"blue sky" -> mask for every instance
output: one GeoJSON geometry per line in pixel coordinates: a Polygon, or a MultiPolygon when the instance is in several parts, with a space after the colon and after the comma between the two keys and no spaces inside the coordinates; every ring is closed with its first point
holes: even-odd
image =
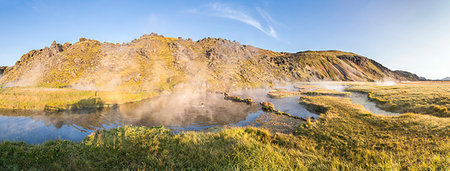
{"type": "Polygon", "coordinates": [[[219,37],[237,41],[243,44],[249,44],[262,48],[277,51],[294,52],[308,50],[337,50],[348,51],[372,58],[391,69],[406,70],[428,78],[442,78],[450,75],[450,0],[326,0],[320,1],[312,0],[272,1],[266,0],[220,1],[202,1],[198,0],[182,1],[139,1],[135,0],[123,1],[99,0],[60,1],[30,0],[0,0],[0,65],[12,65],[25,53],[33,49],[39,49],[50,45],[53,40],[61,43],[68,42],[74,43],[81,37],[110,42],[128,42],[143,35],[153,32],[169,37],[182,37],[196,40],[206,37],[219,37]]]}

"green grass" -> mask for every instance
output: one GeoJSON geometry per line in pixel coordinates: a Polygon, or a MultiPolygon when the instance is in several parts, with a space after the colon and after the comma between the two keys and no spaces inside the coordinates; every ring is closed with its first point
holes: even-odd
{"type": "Polygon", "coordinates": [[[113,104],[120,104],[130,102],[138,101],[158,95],[152,92],[138,92],[116,91],[90,91],[61,88],[0,88],[0,108],[5,109],[39,110],[57,111],[66,110],[75,110],[85,108],[99,108],[113,104]]]}
{"type": "Polygon", "coordinates": [[[375,84],[354,86],[347,89],[350,91],[354,91],[368,93],[368,98],[371,100],[376,102],[378,107],[386,110],[400,113],[411,112],[425,114],[429,114],[442,117],[450,117],[450,82],[414,82],[410,83],[398,84],[390,86],[383,86],[375,84]]]}
{"type": "Polygon", "coordinates": [[[162,128],[130,127],[124,127],[104,132],[103,130],[79,143],[73,143],[66,141],[54,141],[38,145],[32,146],[21,143],[6,143],[0,144],[0,169],[19,169],[58,170],[63,169],[86,170],[108,170],[129,169],[133,170],[151,168],[161,170],[219,170],[230,169],[235,170],[246,169],[266,170],[295,169],[301,167],[301,159],[294,157],[300,153],[273,144],[274,138],[268,131],[252,128],[244,128],[226,129],[217,133],[197,133],[191,132],[172,135],[169,130],[162,128]]]}

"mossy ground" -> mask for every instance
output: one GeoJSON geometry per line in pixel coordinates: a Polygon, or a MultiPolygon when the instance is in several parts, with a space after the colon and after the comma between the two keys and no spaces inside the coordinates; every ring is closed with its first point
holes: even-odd
{"type": "Polygon", "coordinates": [[[442,117],[450,117],[450,81],[438,81],[436,82],[415,82],[398,84],[386,86],[377,84],[371,84],[352,86],[346,90],[368,93],[368,98],[376,102],[378,107],[390,111],[402,113],[407,112],[412,112],[416,113],[429,114],[442,117]]]}

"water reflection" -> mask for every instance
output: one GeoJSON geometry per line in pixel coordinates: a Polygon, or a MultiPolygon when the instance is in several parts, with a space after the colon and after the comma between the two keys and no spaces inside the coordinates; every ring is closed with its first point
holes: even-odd
{"type": "Polygon", "coordinates": [[[363,93],[351,92],[350,100],[354,103],[363,105],[365,109],[369,111],[374,114],[384,115],[391,116],[395,115],[399,115],[399,113],[396,113],[383,110],[376,106],[376,103],[369,100],[367,96],[367,94],[363,93]]]}
{"type": "MultiPolygon", "coordinates": [[[[272,102],[277,110],[279,110],[283,112],[286,112],[292,115],[297,116],[304,118],[312,117],[315,118],[319,117],[318,115],[310,112],[306,109],[303,105],[299,104],[299,97],[301,96],[296,96],[281,98],[271,98],[267,96],[268,92],[272,89],[267,89],[262,88],[258,89],[252,89],[237,91],[234,93],[240,96],[245,98],[249,97],[253,99],[254,102],[259,103],[266,101],[272,102]]],[[[292,87],[294,86],[289,86],[285,87],[281,87],[286,89],[289,91],[297,91],[299,90],[292,87]]]]}
{"type": "Polygon", "coordinates": [[[247,119],[248,114],[258,113],[259,109],[259,105],[250,105],[224,100],[222,95],[204,92],[187,98],[186,94],[173,94],[161,96],[153,99],[136,103],[120,105],[116,108],[99,111],[93,111],[82,113],[69,113],[71,112],[49,114],[44,112],[30,111],[0,111],[0,141],[8,140],[11,141],[24,141],[28,143],[35,144],[55,139],[60,139],[76,141],[80,141],[87,135],[98,129],[105,129],[117,127],[123,125],[148,126],[159,126],[163,125],[174,130],[199,130],[218,125],[238,124],[247,119]]]}

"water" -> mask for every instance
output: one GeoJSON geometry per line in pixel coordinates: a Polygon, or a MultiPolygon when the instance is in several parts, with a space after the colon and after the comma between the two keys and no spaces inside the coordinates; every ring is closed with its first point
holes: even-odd
{"type": "Polygon", "coordinates": [[[358,104],[362,105],[365,109],[372,113],[377,115],[381,115],[390,116],[399,115],[399,113],[392,112],[386,111],[378,107],[377,107],[375,102],[369,100],[366,93],[362,93],[347,91],[345,90],[350,86],[343,85],[338,83],[333,83],[320,82],[316,83],[313,83],[313,85],[318,85],[324,88],[330,89],[342,92],[346,91],[352,93],[349,97],[352,102],[358,104]]]}
{"type": "MultiPolygon", "coordinates": [[[[84,113],[59,113],[49,114],[44,112],[22,111],[0,111],[0,141],[22,141],[32,144],[39,144],[49,140],[61,139],[64,140],[79,141],[96,130],[107,129],[113,128],[125,125],[144,126],[164,126],[176,132],[188,130],[203,130],[211,127],[224,125],[237,126],[245,126],[250,124],[263,113],[260,105],[248,105],[244,103],[238,103],[223,99],[223,94],[205,93],[175,93],[161,96],[153,99],[140,102],[120,105],[116,108],[84,113]]],[[[283,98],[268,98],[267,93],[272,89],[250,89],[231,93],[244,98],[251,98],[257,103],[268,101],[273,103],[276,109],[297,116],[304,118],[312,117],[316,118],[320,116],[308,111],[303,105],[299,104],[299,96],[283,98]]],[[[396,113],[387,112],[376,107],[374,102],[368,101],[366,94],[352,93],[350,99],[355,103],[362,104],[366,109],[375,114],[392,115],[396,115],[396,113]]],[[[298,90],[289,85],[286,89],[292,91],[298,90]]],[[[343,91],[342,86],[336,86],[335,89],[343,91]]]]}
{"type": "Polygon", "coordinates": [[[174,131],[195,130],[201,130],[220,125],[229,125],[244,126],[248,124],[261,114],[259,105],[248,105],[244,103],[231,102],[223,99],[223,95],[208,93],[201,93],[196,95],[176,94],[165,95],[149,100],[136,103],[120,105],[117,108],[85,113],[60,113],[50,114],[43,112],[21,111],[0,111],[0,141],[23,141],[32,144],[39,144],[49,140],[61,139],[64,140],[79,141],[96,130],[115,128],[123,125],[146,126],[164,126],[174,131]]]}
{"type": "MultiPolygon", "coordinates": [[[[294,116],[298,116],[303,118],[307,118],[311,117],[315,118],[319,117],[319,115],[309,112],[303,105],[299,104],[299,100],[300,96],[295,96],[283,98],[268,98],[267,93],[272,89],[265,89],[261,88],[259,89],[253,89],[238,91],[234,93],[241,97],[248,98],[246,97],[252,98],[254,102],[259,103],[267,101],[273,103],[275,108],[280,111],[289,113],[290,114],[294,116]]],[[[286,89],[289,91],[298,91],[298,89],[296,89],[291,86],[290,86],[286,89]]]]}
{"type": "Polygon", "coordinates": [[[363,105],[365,109],[374,114],[390,116],[399,115],[399,113],[397,113],[386,111],[377,107],[375,102],[370,101],[365,93],[350,92],[351,94],[349,98],[354,103],[363,105]]]}

